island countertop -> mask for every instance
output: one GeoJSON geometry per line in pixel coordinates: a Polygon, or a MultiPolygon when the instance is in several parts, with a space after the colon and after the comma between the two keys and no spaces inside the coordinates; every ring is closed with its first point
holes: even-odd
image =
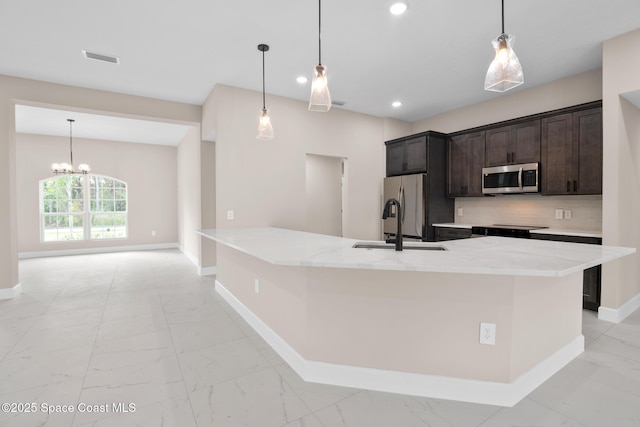
{"type": "Polygon", "coordinates": [[[197,231],[203,236],[272,264],[292,266],[384,270],[487,274],[529,276],[561,277],[634,253],[636,248],[592,245],[551,241],[497,237],[484,237],[438,242],[405,242],[404,246],[443,246],[445,251],[406,250],[401,252],[388,249],[373,249],[353,248],[353,244],[364,241],[271,227],[211,229],[197,231]]]}

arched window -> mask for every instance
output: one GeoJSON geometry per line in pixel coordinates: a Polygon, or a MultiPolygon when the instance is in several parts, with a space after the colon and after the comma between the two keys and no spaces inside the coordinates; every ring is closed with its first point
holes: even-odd
{"type": "Polygon", "coordinates": [[[128,234],[127,225],[127,184],[123,181],[110,177],[98,175],[67,175],[51,178],[40,181],[41,231],[41,242],[102,239],[119,239],[126,238],[128,234]]]}

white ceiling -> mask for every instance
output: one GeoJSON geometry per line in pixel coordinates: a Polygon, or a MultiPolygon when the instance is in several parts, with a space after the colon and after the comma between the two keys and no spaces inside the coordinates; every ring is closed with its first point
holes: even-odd
{"type": "MultiPolygon", "coordinates": [[[[256,45],[267,42],[272,48],[266,55],[267,108],[271,94],[307,101],[310,83],[298,84],[295,77],[310,74],[318,59],[318,3],[314,0],[244,0],[240,1],[192,0],[112,0],[108,1],[48,0],[3,1],[0,16],[0,73],[28,78],[201,105],[216,83],[260,91],[262,58],[256,45]],[[81,50],[120,57],[119,65],[84,59],[81,50]]],[[[500,34],[500,0],[410,0],[406,14],[396,17],[387,12],[392,0],[325,0],[322,4],[322,62],[327,66],[333,99],[347,102],[341,108],[382,117],[392,117],[413,121],[504,95],[483,91],[484,74],[494,54],[490,42],[500,34]],[[390,104],[401,99],[403,106],[395,110],[390,104]]],[[[525,81],[515,92],[602,66],[602,41],[640,27],[640,0],[506,0],[505,5],[505,30],[516,36],[515,50],[523,65],[525,81]]]]}

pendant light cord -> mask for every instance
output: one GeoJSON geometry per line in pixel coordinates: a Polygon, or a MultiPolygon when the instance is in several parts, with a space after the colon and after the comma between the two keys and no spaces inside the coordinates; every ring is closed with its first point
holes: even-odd
{"type": "Polygon", "coordinates": [[[267,109],[266,108],[265,93],[265,53],[263,49],[262,53],[263,59],[262,69],[262,73],[263,93],[263,110],[267,109]]]}
{"type": "Polygon", "coordinates": [[[505,34],[504,23],[505,19],[504,18],[504,0],[502,0],[502,34],[505,34]]]}
{"type": "Polygon", "coordinates": [[[74,121],[73,119],[66,119],[69,121],[70,125],[70,162],[71,166],[73,166],[73,162],[72,143],[72,125],[74,121]]]}
{"type": "Polygon", "coordinates": [[[319,25],[319,64],[317,65],[322,65],[321,56],[321,0],[319,0],[319,21],[318,19],[319,25]]]}

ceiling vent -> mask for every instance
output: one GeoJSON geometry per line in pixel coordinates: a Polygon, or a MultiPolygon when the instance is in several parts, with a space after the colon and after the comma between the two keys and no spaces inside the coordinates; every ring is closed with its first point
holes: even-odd
{"type": "Polygon", "coordinates": [[[344,101],[337,100],[333,100],[332,99],[331,104],[337,106],[342,106],[346,104],[346,102],[344,101]]]}
{"type": "Polygon", "coordinates": [[[82,50],[83,56],[88,59],[96,60],[115,64],[119,64],[120,62],[119,58],[117,57],[105,55],[87,51],[86,50],[82,50]]]}

